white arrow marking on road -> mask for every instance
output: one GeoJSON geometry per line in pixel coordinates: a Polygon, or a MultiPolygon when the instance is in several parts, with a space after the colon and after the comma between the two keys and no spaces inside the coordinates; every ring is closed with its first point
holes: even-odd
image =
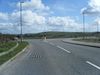
{"type": "Polygon", "coordinates": [[[100,70],[100,67],[88,61],[85,62],[96,68],[100,70]]]}
{"type": "Polygon", "coordinates": [[[56,46],[59,48],[67,52],[67,53],[71,53],[71,52],[59,46],[56,46]]]}

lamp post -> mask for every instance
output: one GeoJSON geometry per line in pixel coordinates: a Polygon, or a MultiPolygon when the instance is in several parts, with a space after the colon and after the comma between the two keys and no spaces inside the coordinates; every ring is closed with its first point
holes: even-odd
{"type": "Polygon", "coordinates": [[[22,32],[23,34],[22,29],[22,3],[24,2],[20,1],[20,27],[21,31],[20,35],[21,43],[23,40],[23,35],[22,32]]]}
{"type": "Polygon", "coordinates": [[[84,12],[82,13],[83,17],[83,39],[85,39],[85,13],[84,12]]]}
{"type": "Polygon", "coordinates": [[[99,33],[99,23],[97,21],[97,33],[99,33]]]}
{"type": "Polygon", "coordinates": [[[99,38],[99,23],[97,21],[97,41],[99,38]]]}

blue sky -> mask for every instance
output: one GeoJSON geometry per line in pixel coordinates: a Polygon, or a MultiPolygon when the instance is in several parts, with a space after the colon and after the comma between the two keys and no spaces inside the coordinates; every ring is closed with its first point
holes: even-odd
{"type": "MultiPolygon", "coordinates": [[[[100,12],[97,10],[100,8],[98,2],[100,2],[100,0],[24,0],[23,8],[23,12],[22,13],[26,15],[23,15],[23,20],[26,24],[22,23],[26,26],[23,26],[24,28],[23,32],[26,33],[33,33],[45,31],[54,31],[52,30],[59,31],[71,31],[71,28],[73,28],[72,31],[82,31],[82,16],[81,11],[84,7],[86,9],[84,10],[89,12],[95,13],[91,11],[94,10],[92,11],[100,12]],[[28,24],[30,25],[30,29],[27,29],[28,24]],[[92,8],[88,10],[88,7],[92,8]],[[33,19],[34,17],[35,15],[35,19],[33,19]],[[28,13],[29,11],[30,15],[28,13]],[[99,8],[97,9],[94,8],[99,8]],[[29,17],[30,16],[32,17],[29,17]],[[31,20],[33,21],[30,21],[31,20]]],[[[18,33],[19,29],[20,28],[15,25],[19,23],[18,21],[19,17],[18,12],[19,14],[19,8],[18,4],[20,0],[0,0],[0,22],[1,24],[0,29],[3,31],[0,32],[11,33],[18,33]],[[6,29],[9,27],[11,27],[11,29],[6,29]],[[1,29],[5,28],[5,30],[4,30],[1,29]],[[13,30],[17,29],[16,30],[16,31],[13,30]],[[2,26],[3,24],[3,28],[2,26]],[[7,18],[9,19],[6,19],[7,18]],[[13,26],[10,26],[11,25],[13,26]]],[[[88,29],[89,24],[94,24],[93,22],[98,19],[99,20],[97,16],[89,15],[90,16],[86,16],[86,25],[88,29]]],[[[87,12],[86,15],[88,15],[87,12]]],[[[94,30],[95,32],[95,27],[94,30]]]]}
{"type": "Polygon", "coordinates": [[[85,6],[86,6],[87,3],[87,0],[43,0],[43,1],[46,5],[50,6],[52,10],[56,12],[56,14],[55,15],[61,15],[61,16],[66,16],[67,15],[67,16],[79,16],[80,14],[80,10],[85,6]],[[65,8],[62,10],[60,8],[65,8]],[[65,9],[65,10],[64,10],[65,9]]]}
{"type": "MultiPolygon", "coordinates": [[[[80,15],[80,11],[83,7],[87,5],[87,0],[42,0],[43,3],[51,8],[51,10],[55,11],[57,14],[54,15],[58,15],[65,16],[67,15],[70,16],[68,15],[73,16],[79,16],[80,15]],[[64,8],[65,9],[67,10],[63,11],[65,10],[61,11],[59,11],[61,10],[57,8],[57,11],[55,6],[64,8]]],[[[13,7],[16,7],[11,5],[18,2],[21,0],[5,0],[7,1],[3,0],[0,0],[0,11],[2,12],[6,12],[7,13],[12,12],[15,8],[13,7]]]]}

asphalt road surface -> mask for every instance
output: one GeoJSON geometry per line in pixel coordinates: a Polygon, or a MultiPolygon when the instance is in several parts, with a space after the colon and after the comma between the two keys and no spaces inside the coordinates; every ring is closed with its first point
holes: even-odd
{"type": "Polygon", "coordinates": [[[2,67],[0,67],[0,75],[100,75],[100,48],[96,48],[92,47],[84,46],[77,45],[65,43],[60,40],[59,40],[53,39],[55,40],[42,41],[44,40],[31,40],[29,41],[30,45],[29,46],[23,53],[18,56],[12,61],[2,67]]]}

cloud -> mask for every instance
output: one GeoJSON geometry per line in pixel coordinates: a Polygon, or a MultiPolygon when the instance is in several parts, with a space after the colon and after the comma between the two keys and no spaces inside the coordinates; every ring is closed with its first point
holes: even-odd
{"type": "MultiPolygon", "coordinates": [[[[23,20],[22,18],[23,28],[23,32],[29,32],[27,31],[32,32],[37,32],[45,30],[44,29],[43,27],[47,26],[46,25],[46,21],[45,23],[46,19],[45,16],[46,16],[52,12],[50,11],[49,13],[49,7],[44,5],[42,2],[42,0],[29,0],[31,1],[28,0],[23,3],[23,8],[24,8],[22,12],[23,17],[22,15],[23,20]]],[[[20,33],[17,31],[20,31],[20,26],[19,28],[20,24],[20,13],[19,9],[18,9],[16,10],[15,10],[12,12],[8,14],[4,13],[1,12],[0,15],[0,26],[1,24],[0,28],[2,29],[5,28],[5,30],[8,30],[9,27],[10,31],[14,29],[15,31],[16,29],[16,33],[20,33]],[[13,25],[14,26],[10,27],[11,23],[13,25]],[[7,23],[4,22],[7,21],[7,23]]],[[[20,8],[19,7],[19,3],[19,2],[15,4],[17,4],[17,8],[20,8]]]]}
{"type": "Polygon", "coordinates": [[[29,10],[25,11],[23,11],[23,15],[26,15],[24,16],[23,17],[24,22],[26,22],[26,23],[31,25],[34,24],[32,25],[36,24],[37,25],[41,25],[45,24],[45,17],[33,12],[29,10]]]}
{"type": "MultiPolygon", "coordinates": [[[[23,11],[22,12],[22,19],[23,17],[22,21],[24,24],[25,25],[35,25],[33,24],[39,25],[44,24],[46,19],[45,18],[45,17],[36,13],[31,11],[32,10],[25,10],[23,11]]],[[[20,14],[19,16],[20,12],[14,12],[11,14],[11,18],[13,22],[18,22],[20,18],[20,14]]]]}
{"type": "Polygon", "coordinates": [[[69,21],[71,20],[70,17],[61,17],[57,16],[59,17],[49,17],[48,22],[48,24],[53,25],[59,25],[57,26],[62,25],[66,25],[64,26],[68,25],[69,21]]]}
{"type": "Polygon", "coordinates": [[[13,23],[0,23],[0,32],[7,33],[16,33],[16,31],[17,29],[13,23]]]}
{"type": "Polygon", "coordinates": [[[90,0],[89,5],[91,7],[98,11],[100,11],[100,0],[90,0]]]}
{"type": "MultiPolygon", "coordinates": [[[[69,16],[62,16],[64,17],[58,16],[52,16],[51,13],[52,12],[49,7],[45,5],[42,1],[43,0],[31,0],[29,1],[25,1],[23,4],[23,8],[24,8],[22,12],[22,17],[23,29],[23,33],[32,33],[36,32],[49,31],[63,31],[61,30],[68,31],[81,31],[82,25],[75,20],[77,19],[72,18],[69,16]]],[[[14,11],[8,14],[4,13],[0,13],[1,14],[0,16],[0,20],[2,19],[3,20],[2,23],[1,22],[1,20],[0,23],[1,24],[2,24],[3,25],[1,26],[0,27],[1,28],[3,28],[1,29],[6,28],[6,30],[7,28],[6,33],[8,29],[9,34],[10,33],[20,33],[20,11],[18,10],[14,10],[14,11]],[[7,21],[7,23],[4,22],[7,21]]],[[[19,5],[19,3],[17,3],[17,8],[19,5]]]]}
{"type": "MultiPolygon", "coordinates": [[[[49,16],[51,17],[47,16],[44,16],[30,10],[23,10],[22,13],[23,17],[22,15],[23,19],[22,18],[23,22],[22,20],[23,26],[23,32],[26,33],[31,32],[29,33],[36,32],[49,31],[53,30],[51,31],[63,31],[61,30],[68,31],[77,31],[75,30],[80,31],[80,26],[82,25],[77,22],[76,21],[76,20],[68,16],[63,17],[57,16],[49,16]]],[[[15,33],[15,29],[17,33],[18,32],[20,31],[19,25],[20,27],[20,18],[19,20],[20,16],[19,13],[21,12],[17,11],[16,12],[12,12],[11,15],[10,13],[8,18],[10,19],[9,23],[3,23],[3,26],[1,27],[0,28],[9,28],[9,31],[14,30],[15,33]],[[11,28],[10,26],[11,24],[11,28]]]]}
{"type": "Polygon", "coordinates": [[[88,3],[87,7],[82,8],[81,13],[84,14],[92,16],[94,16],[93,18],[94,20],[90,23],[92,24],[86,24],[86,30],[89,31],[96,31],[98,23],[100,26],[100,0],[89,0],[88,3]],[[89,29],[91,30],[88,30],[89,29]]]}
{"type": "Polygon", "coordinates": [[[91,15],[100,15],[100,0],[89,0],[88,5],[88,6],[83,8],[81,11],[81,13],[88,14],[89,15],[93,14],[91,15]]]}
{"type": "Polygon", "coordinates": [[[100,26],[100,17],[97,17],[94,22],[98,23],[100,26]]]}
{"type": "MultiPolygon", "coordinates": [[[[31,0],[29,1],[30,0],[26,1],[23,3],[23,8],[25,9],[38,10],[49,10],[50,8],[49,7],[44,5],[42,2],[42,0],[31,0]]],[[[17,5],[19,8],[20,3],[18,3],[17,5]]]]}
{"type": "Polygon", "coordinates": [[[52,16],[54,17],[49,17],[48,19],[48,23],[47,23],[50,27],[51,28],[54,30],[54,29],[59,30],[57,29],[63,30],[64,29],[68,31],[69,31],[72,30],[70,31],[80,30],[80,28],[81,24],[77,22],[76,21],[76,20],[68,16],[69,17],[58,17],[60,16],[56,17],[52,16]]]}
{"type": "Polygon", "coordinates": [[[5,13],[0,12],[0,21],[7,21],[8,19],[8,15],[9,14],[5,13]]]}

